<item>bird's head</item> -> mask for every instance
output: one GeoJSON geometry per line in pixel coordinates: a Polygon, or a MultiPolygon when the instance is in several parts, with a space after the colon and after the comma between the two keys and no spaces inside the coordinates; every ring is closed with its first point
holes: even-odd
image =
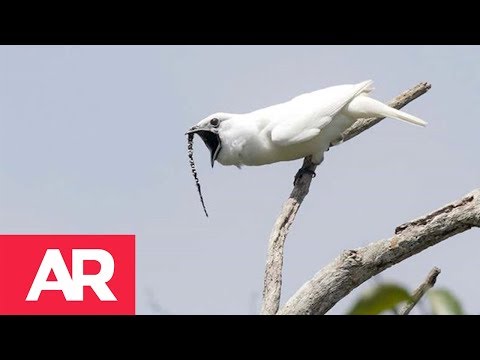
{"type": "Polygon", "coordinates": [[[207,147],[210,151],[211,157],[211,166],[213,167],[215,162],[222,147],[222,142],[220,134],[222,129],[225,125],[225,121],[231,118],[233,114],[223,113],[216,113],[211,115],[210,115],[203,119],[194,126],[189,129],[186,133],[186,135],[191,134],[196,134],[200,136],[207,147]]]}

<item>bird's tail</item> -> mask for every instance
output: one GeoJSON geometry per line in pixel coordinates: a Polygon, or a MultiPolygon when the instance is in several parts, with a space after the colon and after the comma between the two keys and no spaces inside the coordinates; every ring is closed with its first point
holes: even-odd
{"type": "Polygon", "coordinates": [[[417,117],[391,107],[375,99],[362,95],[354,98],[346,107],[346,111],[351,115],[358,118],[375,117],[387,117],[396,119],[420,126],[426,126],[427,122],[417,117]]]}

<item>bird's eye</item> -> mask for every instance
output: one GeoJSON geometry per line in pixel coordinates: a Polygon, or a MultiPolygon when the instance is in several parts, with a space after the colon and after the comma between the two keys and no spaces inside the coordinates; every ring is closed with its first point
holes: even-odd
{"type": "Polygon", "coordinates": [[[216,118],[214,118],[210,120],[210,124],[215,127],[218,127],[219,123],[219,120],[216,118]]]}

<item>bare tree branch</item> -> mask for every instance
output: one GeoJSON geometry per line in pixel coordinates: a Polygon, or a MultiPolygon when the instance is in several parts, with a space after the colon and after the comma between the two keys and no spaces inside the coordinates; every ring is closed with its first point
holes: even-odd
{"type": "Polygon", "coordinates": [[[278,314],[324,314],[340,300],[361,284],[373,276],[398,263],[448,238],[474,227],[480,227],[480,187],[462,198],[422,217],[399,226],[395,230],[395,235],[389,239],[379,241],[358,249],[346,251],[332,262],[321,270],[309,281],[302,286],[288,301],[278,314]]]}
{"type": "Polygon", "coordinates": [[[408,315],[410,312],[427,291],[433,287],[435,283],[437,278],[441,271],[438,267],[434,267],[429,273],[426,278],[414,292],[412,293],[411,300],[406,303],[399,312],[399,315],[408,315]]]}
{"type": "MultiPolygon", "coordinates": [[[[279,308],[281,291],[284,245],[288,232],[305,197],[308,193],[312,179],[312,175],[304,174],[295,185],[289,197],[283,205],[282,210],[275,223],[270,236],[267,257],[264,281],[263,300],[261,314],[276,314],[279,308]]],[[[431,85],[425,82],[423,82],[408,90],[398,96],[389,103],[390,106],[399,109],[425,93],[430,89],[431,85]]],[[[371,118],[359,120],[343,134],[344,141],[349,140],[381,121],[384,118],[371,118]]],[[[314,171],[317,167],[311,163],[311,157],[304,158],[303,167],[314,171]]]]}

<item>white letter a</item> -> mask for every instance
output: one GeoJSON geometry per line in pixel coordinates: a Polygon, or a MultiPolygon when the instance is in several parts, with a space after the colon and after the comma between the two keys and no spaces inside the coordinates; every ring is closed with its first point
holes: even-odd
{"type": "Polygon", "coordinates": [[[67,267],[61,254],[59,249],[48,249],[46,252],[26,299],[26,301],[38,301],[40,295],[43,290],[58,290],[62,291],[66,300],[69,301],[82,300],[82,293],[79,297],[78,291],[75,291],[75,286],[70,275],[67,267]],[[47,280],[51,270],[56,276],[56,281],[49,281],[47,280]]]}

